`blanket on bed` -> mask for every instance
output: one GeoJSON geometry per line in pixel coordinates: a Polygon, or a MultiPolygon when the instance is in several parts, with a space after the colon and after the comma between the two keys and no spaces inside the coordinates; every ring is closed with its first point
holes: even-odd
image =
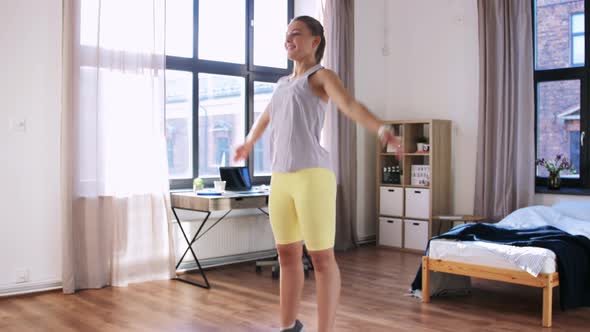
{"type": "MultiPolygon", "coordinates": [[[[525,229],[509,229],[490,224],[469,224],[459,226],[444,234],[435,237],[432,239],[452,239],[462,241],[484,241],[521,247],[528,246],[545,248],[551,250],[556,254],[558,271],[560,276],[560,305],[562,310],[584,306],[590,306],[590,239],[581,235],[572,235],[552,226],[547,226],[525,229]]],[[[421,266],[412,285],[412,290],[421,290],[422,276],[421,266]]]]}

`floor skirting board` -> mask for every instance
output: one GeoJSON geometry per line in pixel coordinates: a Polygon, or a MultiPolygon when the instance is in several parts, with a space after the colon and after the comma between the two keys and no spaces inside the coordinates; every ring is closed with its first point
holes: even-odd
{"type": "Polygon", "coordinates": [[[62,284],[61,280],[47,280],[49,281],[32,282],[0,287],[0,297],[18,295],[46,291],[58,289],[62,288],[62,284]]]}

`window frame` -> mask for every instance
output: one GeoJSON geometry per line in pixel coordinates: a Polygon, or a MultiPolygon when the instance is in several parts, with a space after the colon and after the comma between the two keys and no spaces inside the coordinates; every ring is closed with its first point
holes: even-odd
{"type": "MultiPolygon", "coordinates": [[[[181,179],[169,179],[171,189],[181,189],[192,188],[193,179],[199,176],[198,170],[199,166],[199,119],[198,115],[199,103],[199,93],[198,74],[202,73],[243,77],[245,81],[245,124],[246,134],[252,128],[254,117],[254,81],[259,81],[276,83],[280,77],[288,75],[293,71],[293,62],[289,59],[287,69],[267,67],[254,65],[253,59],[254,49],[254,4],[255,0],[243,0],[246,7],[245,30],[246,37],[245,58],[245,64],[240,64],[198,59],[199,46],[198,42],[199,30],[199,0],[193,0],[193,56],[189,58],[166,55],[166,70],[173,70],[189,72],[193,74],[192,98],[193,114],[192,125],[192,142],[193,146],[192,157],[192,164],[193,178],[181,179]]],[[[245,163],[249,168],[253,185],[270,184],[270,176],[254,176],[254,157],[252,153],[245,163]]],[[[287,0],[287,23],[294,19],[294,0],[287,0]]],[[[203,178],[206,185],[211,185],[218,177],[203,178]]]]}
{"type": "MultiPolygon", "coordinates": [[[[539,133],[538,124],[538,84],[548,82],[568,80],[580,80],[580,133],[585,132],[588,136],[590,127],[589,101],[590,89],[588,82],[590,82],[590,52],[587,51],[590,45],[590,40],[589,35],[584,33],[584,64],[573,65],[573,37],[571,42],[572,48],[571,52],[572,56],[570,63],[573,66],[568,68],[544,69],[536,69],[537,55],[536,48],[537,44],[536,25],[536,0],[531,0],[533,15],[532,25],[533,41],[533,58],[534,80],[533,84],[534,96],[534,155],[536,160],[538,151],[538,137],[539,133]]],[[[588,140],[585,136],[583,144],[580,148],[580,167],[579,171],[580,177],[577,179],[561,178],[562,187],[580,189],[585,193],[590,190],[590,148],[588,140]]],[[[572,36],[573,15],[578,14],[584,14],[584,31],[588,31],[590,27],[590,21],[586,13],[590,5],[590,0],[584,0],[584,12],[580,12],[572,13],[570,17],[570,26],[569,35],[572,36]]],[[[532,165],[533,171],[535,175],[535,180],[536,192],[548,192],[544,189],[547,185],[547,178],[537,176],[536,171],[536,165],[532,165]]]]}
{"type": "MultiPolygon", "coordinates": [[[[585,13],[583,12],[575,12],[570,15],[570,25],[571,51],[570,53],[571,61],[570,61],[572,66],[576,66],[585,65],[582,63],[578,63],[574,62],[574,41],[575,37],[585,36],[585,32],[586,30],[584,28],[584,32],[574,32],[573,29],[574,17],[576,16],[583,15],[585,21],[585,13]]],[[[584,51],[584,56],[585,54],[585,49],[584,51]]]]}

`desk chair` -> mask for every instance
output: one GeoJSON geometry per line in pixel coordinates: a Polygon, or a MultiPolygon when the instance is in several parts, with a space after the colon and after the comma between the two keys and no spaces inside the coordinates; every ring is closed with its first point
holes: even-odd
{"type": "MultiPolygon", "coordinates": [[[[262,267],[267,266],[271,266],[271,273],[273,279],[278,279],[280,275],[280,265],[278,259],[278,254],[270,260],[266,260],[256,261],[256,273],[262,273],[262,267]]],[[[309,276],[309,271],[313,271],[314,267],[311,259],[307,251],[305,246],[303,246],[303,255],[302,260],[305,278],[309,276]]]]}

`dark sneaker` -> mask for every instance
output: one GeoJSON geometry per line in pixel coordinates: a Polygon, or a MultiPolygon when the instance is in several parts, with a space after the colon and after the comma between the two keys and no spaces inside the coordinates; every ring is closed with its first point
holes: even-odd
{"type": "Polygon", "coordinates": [[[303,324],[298,320],[296,320],[295,323],[294,327],[288,329],[284,329],[280,331],[282,332],[304,332],[303,324]]]}

